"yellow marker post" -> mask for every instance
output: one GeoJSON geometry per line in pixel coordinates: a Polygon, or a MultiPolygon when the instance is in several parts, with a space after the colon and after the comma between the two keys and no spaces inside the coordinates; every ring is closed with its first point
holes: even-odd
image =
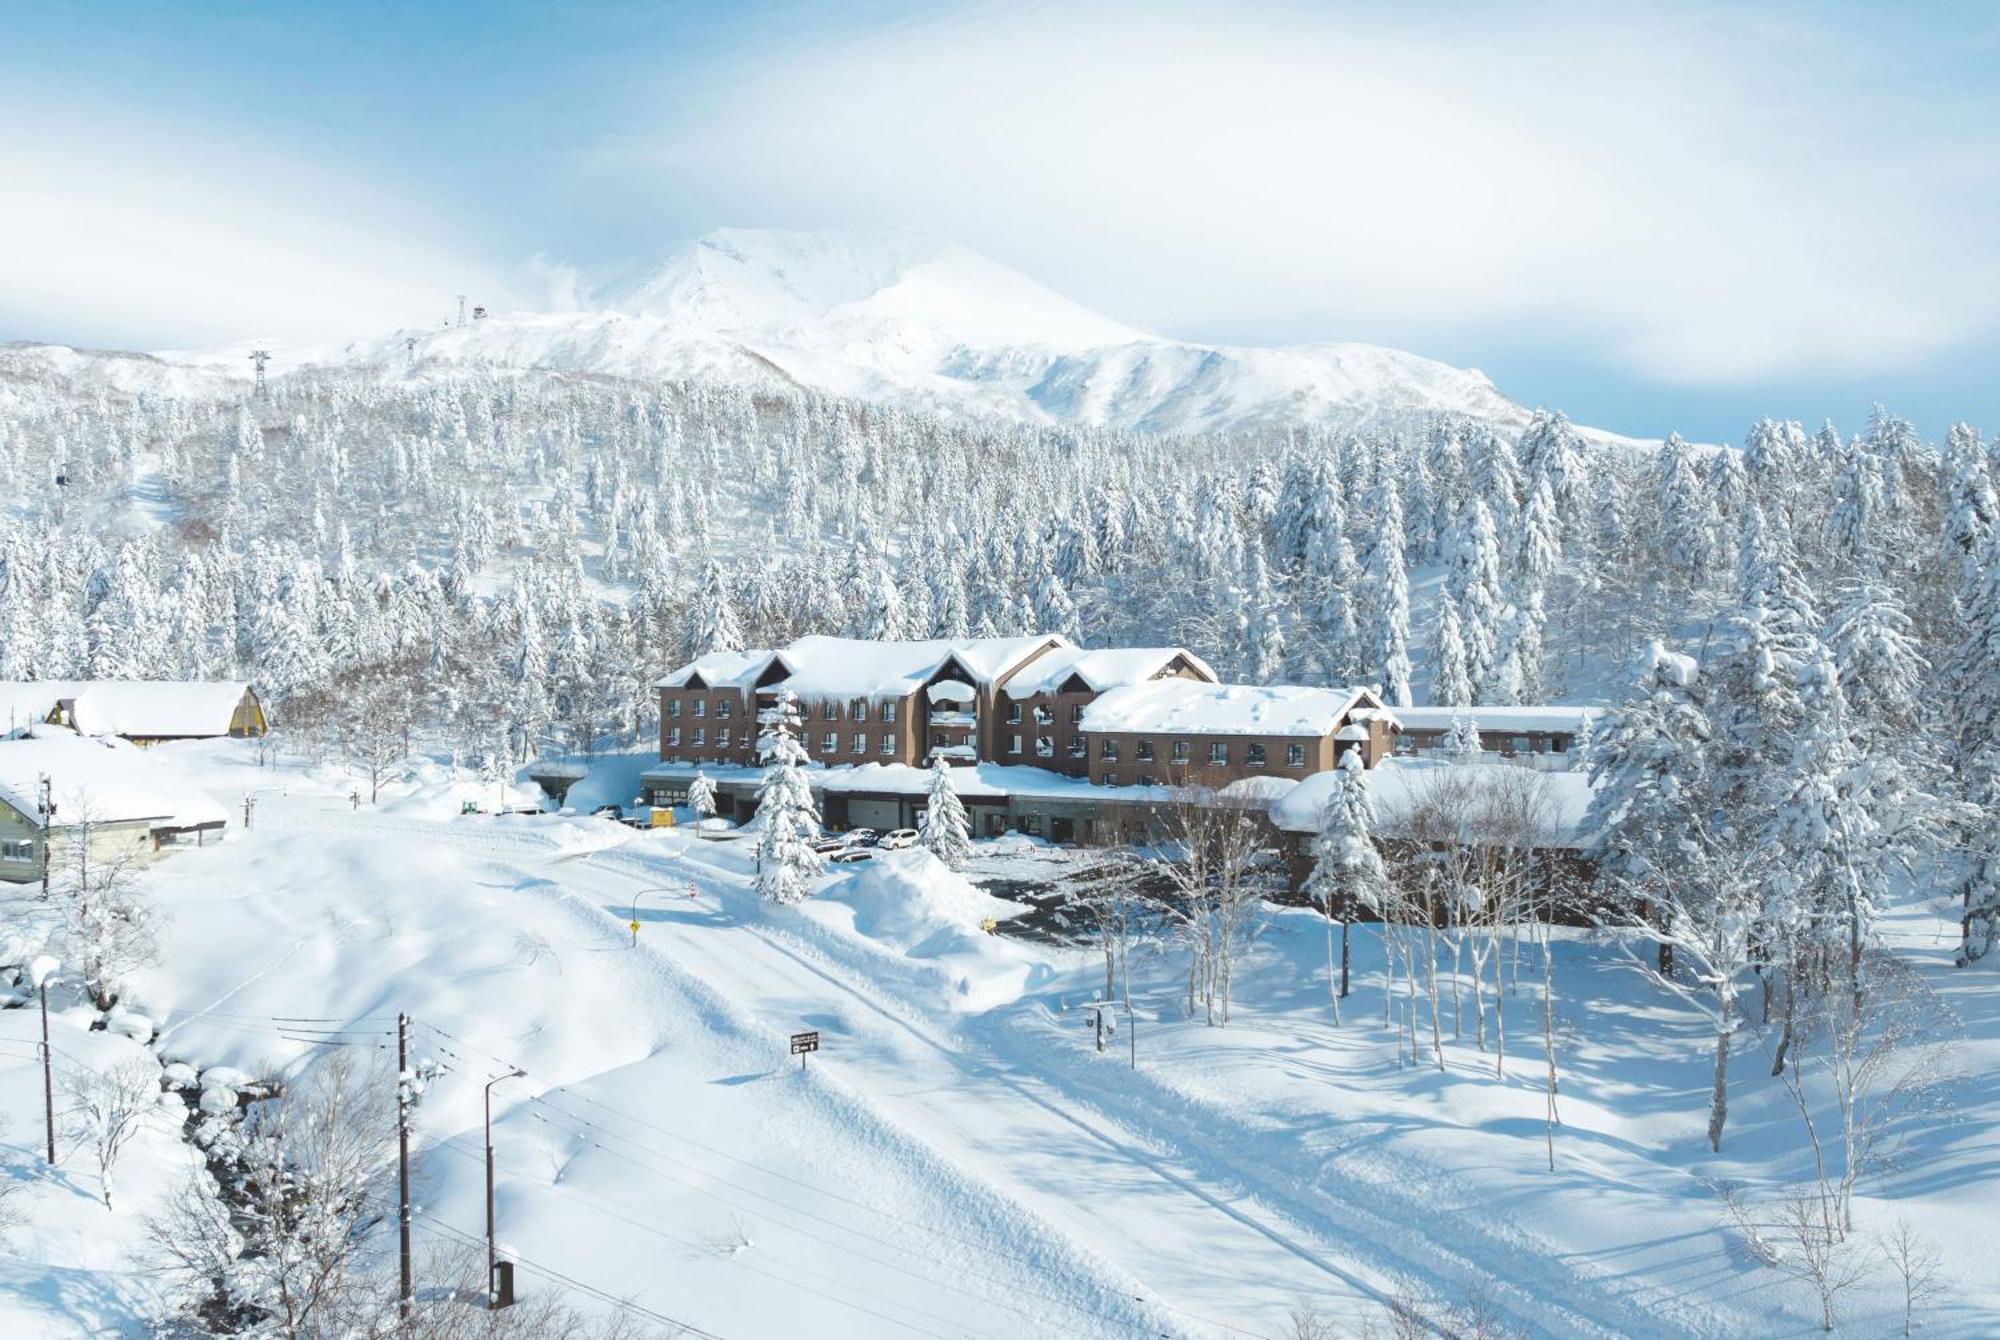
{"type": "Polygon", "coordinates": [[[633,920],[629,924],[633,944],[635,948],[637,937],[640,928],[640,924],[637,920],[633,920]]]}

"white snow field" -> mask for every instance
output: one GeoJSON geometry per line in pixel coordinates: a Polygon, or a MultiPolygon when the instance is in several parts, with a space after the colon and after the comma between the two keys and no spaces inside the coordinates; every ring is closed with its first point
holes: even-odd
{"type": "MultiPolygon", "coordinates": [[[[437,766],[355,810],[347,777],[298,765],[257,769],[254,746],[223,741],[161,747],[229,807],[258,791],[253,830],[161,863],[144,877],[168,920],[162,962],[137,980],[128,1004],[157,1022],[161,1058],[256,1073],[311,1064],[334,1038],[371,1057],[408,1012],[416,1056],[446,1065],[420,1111],[418,1241],[457,1244],[482,1233],[481,1085],[520,1066],[494,1088],[499,1237],[526,1294],[578,1284],[585,1308],[616,1300],[725,1337],[1293,1336],[1293,1309],[1309,1305],[1345,1335],[1384,1325],[1396,1295],[1480,1310],[1531,1336],[1803,1336],[1819,1330],[1809,1291],[1749,1257],[1713,1187],[1734,1180],[1753,1191],[1808,1175],[1797,1115],[1754,1037],[1740,1039],[1723,1155],[1703,1143],[1710,1042],[1699,1018],[1621,969],[1613,946],[1573,933],[1555,949],[1563,1083],[1553,1173],[1547,1169],[1536,973],[1525,965],[1507,1011],[1507,1077],[1466,1038],[1446,1041],[1447,1070],[1403,1065],[1382,1020],[1381,955],[1372,929],[1355,934],[1356,985],[1339,1027],[1327,1015],[1324,925],[1313,912],[1273,909],[1225,1028],[1184,1018],[1185,962],[1165,951],[1137,965],[1137,1070],[1121,1032],[1100,1055],[1082,1009],[1103,982],[1097,955],[981,930],[1022,910],[974,886],[1058,874],[1075,856],[1019,840],[983,845],[965,880],[914,849],[841,870],[796,909],[763,905],[750,886],[750,844],[564,817],[459,816],[475,785],[437,766]],[[802,1068],[786,1036],[817,1029],[821,1048],[802,1068]]],[[[164,1118],[120,1164],[118,1210],[104,1211],[90,1160],[78,1151],[43,1179],[34,1010],[0,1010],[0,1146],[19,1218],[0,1253],[0,1336],[140,1334],[161,1288],[145,1257],[142,1218],[195,1160],[164,1118]]],[[[1992,1335],[2000,1298],[1991,1269],[2000,1029],[1990,973],[1949,968],[1956,930],[1913,912],[1894,922],[1896,940],[1965,1023],[1959,1122],[1924,1125],[1896,1170],[1861,1185],[1864,1229],[1908,1218],[1942,1251],[1950,1289],[1924,1312],[1925,1335],[1992,1335]]],[[[1901,1333],[1900,1296],[1881,1270],[1841,1297],[1843,1334],[1901,1333]]],[[[99,1064],[140,1049],[66,1007],[55,1020],[57,1065],[99,1064]]]]}

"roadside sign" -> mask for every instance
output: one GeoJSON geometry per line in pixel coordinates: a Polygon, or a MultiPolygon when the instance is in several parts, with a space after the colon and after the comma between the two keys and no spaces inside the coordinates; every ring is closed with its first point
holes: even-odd
{"type": "Polygon", "coordinates": [[[819,1050],[819,1033],[815,1030],[790,1035],[790,1048],[791,1054],[799,1056],[802,1070],[806,1064],[806,1054],[819,1050]]]}

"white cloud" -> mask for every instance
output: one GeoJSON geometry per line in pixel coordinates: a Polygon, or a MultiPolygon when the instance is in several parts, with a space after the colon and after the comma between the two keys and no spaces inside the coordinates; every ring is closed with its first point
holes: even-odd
{"type": "Polygon", "coordinates": [[[905,226],[966,240],[1126,319],[1181,334],[1280,328],[1286,338],[1511,330],[1588,346],[1648,377],[1702,383],[1907,366],[1992,329],[2000,298],[2000,139],[1990,107],[1954,106],[1944,92],[1800,22],[1697,9],[1685,20],[1606,6],[1442,18],[1373,10],[1363,19],[1269,5],[1210,17],[1158,10],[991,12],[755,52],[698,87],[674,86],[653,121],[598,142],[586,161],[608,179],[652,181],[681,208],[722,221],[905,226]]]}
{"type": "Polygon", "coordinates": [[[0,336],[135,347],[215,343],[270,336],[283,342],[340,341],[401,326],[429,324],[454,312],[456,293],[469,289],[490,301],[505,296],[505,282],[469,260],[447,226],[378,188],[344,178],[323,166],[228,141],[199,127],[168,127],[141,121],[83,123],[46,106],[23,114],[34,133],[0,136],[0,181],[6,182],[0,227],[0,336]]]}

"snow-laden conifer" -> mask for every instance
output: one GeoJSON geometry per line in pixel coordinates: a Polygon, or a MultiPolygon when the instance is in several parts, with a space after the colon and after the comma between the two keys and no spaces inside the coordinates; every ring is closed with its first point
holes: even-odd
{"type": "Polygon", "coordinates": [[[800,720],[797,699],[787,690],[780,690],[774,705],[760,714],[759,757],[767,766],[759,791],[756,884],[762,896],[784,905],[802,901],[811,893],[811,882],[824,868],[823,859],[811,846],[820,835],[820,821],[805,774],[807,754],[797,737],[800,720]]]}
{"type": "Polygon", "coordinates": [[[972,853],[967,813],[953,786],[951,768],[941,756],[933,762],[924,818],[919,831],[920,843],[947,866],[955,870],[963,867],[972,853]]]}

